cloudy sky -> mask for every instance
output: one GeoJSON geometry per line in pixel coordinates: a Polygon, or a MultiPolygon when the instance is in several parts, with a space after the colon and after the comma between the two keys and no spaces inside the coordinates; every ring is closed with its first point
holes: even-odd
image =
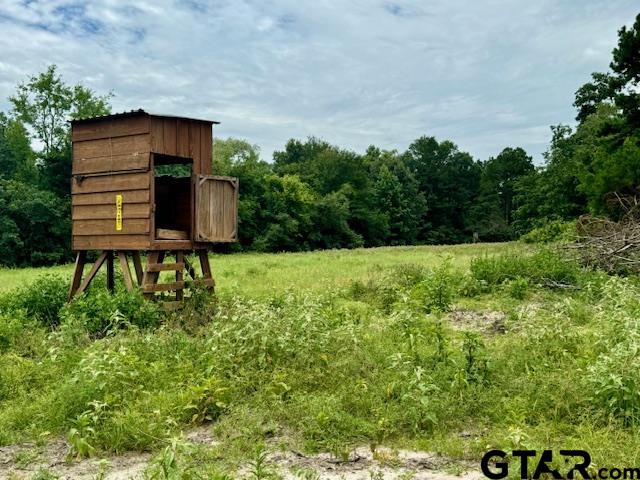
{"type": "Polygon", "coordinates": [[[156,112],[221,120],[213,135],[241,137],[259,145],[266,160],[289,139],[313,135],[361,152],[371,143],[383,148],[404,150],[412,140],[424,134],[452,140],[479,159],[494,155],[506,146],[522,146],[539,162],[550,137],[549,125],[573,122],[572,94],[594,71],[606,71],[619,26],[631,23],[640,9],[637,0],[516,0],[511,1],[317,0],[145,0],[129,2],[118,0],[0,0],[0,109],[9,109],[7,99],[17,83],[55,63],[68,83],[82,83],[100,93],[112,91],[114,112],[140,108],[156,112]]]}

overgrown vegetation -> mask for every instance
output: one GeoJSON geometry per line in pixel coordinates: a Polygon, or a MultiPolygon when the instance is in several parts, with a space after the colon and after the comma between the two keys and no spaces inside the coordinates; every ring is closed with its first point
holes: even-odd
{"type": "MultiPolygon", "coordinates": [[[[598,464],[636,461],[639,444],[634,433],[640,413],[636,359],[640,288],[634,280],[586,270],[554,251],[517,249],[496,255],[477,255],[466,268],[445,255],[436,256],[425,249],[426,263],[401,263],[395,267],[368,270],[367,277],[333,290],[277,289],[267,296],[234,290],[187,307],[194,322],[156,309],[129,293],[108,297],[96,288],[71,306],[62,306],[54,320],[44,320],[42,302],[60,303],[65,298],[64,279],[52,277],[37,281],[39,285],[60,285],[21,303],[12,303],[15,293],[2,293],[0,323],[0,443],[5,444],[63,434],[70,445],[69,460],[131,450],[153,450],[160,453],[149,467],[150,478],[197,478],[206,472],[214,478],[251,461],[252,446],[277,439],[277,444],[308,451],[329,451],[340,457],[357,445],[404,445],[439,451],[455,457],[477,458],[488,446],[546,448],[577,444],[588,449],[598,464]],[[180,432],[202,424],[211,425],[221,445],[202,450],[178,440],[180,432]],[[481,319],[495,310],[504,311],[505,321],[497,330],[464,319],[481,319]]],[[[307,269],[308,257],[279,255],[280,275],[307,269]]],[[[385,250],[367,252],[371,266],[385,250]]],[[[253,469],[267,468],[257,455],[253,469]]]]}

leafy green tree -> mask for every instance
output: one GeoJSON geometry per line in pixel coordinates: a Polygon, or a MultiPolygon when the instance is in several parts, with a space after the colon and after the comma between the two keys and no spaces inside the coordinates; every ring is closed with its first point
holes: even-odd
{"type": "Polygon", "coordinates": [[[35,171],[34,153],[31,148],[28,134],[23,124],[17,120],[8,118],[4,113],[0,112],[0,175],[8,179],[20,179],[26,181],[33,181],[36,176],[35,171]]]}
{"type": "Polygon", "coordinates": [[[564,125],[552,126],[552,139],[548,150],[544,153],[545,165],[531,172],[518,180],[515,187],[516,191],[515,198],[517,208],[514,214],[514,232],[519,235],[526,233],[538,225],[555,220],[569,220],[577,217],[587,211],[587,200],[584,194],[579,189],[580,182],[579,175],[582,167],[578,159],[577,151],[579,146],[573,131],[569,126],[564,125]]]}
{"type": "Polygon", "coordinates": [[[472,236],[470,211],[479,191],[481,165],[465,152],[461,152],[455,144],[449,141],[438,142],[434,137],[423,136],[412,143],[404,156],[404,160],[415,176],[420,191],[425,197],[427,208],[421,219],[421,229],[419,239],[428,243],[453,243],[469,241],[472,236]]]}
{"type": "Polygon", "coordinates": [[[67,202],[50,192],[43,191],[32,185],[12,180],[0,180],[0,224],[3,228],[0,234],[0,258],[4,264],[19,266],[32,265],[36,266],[62,262],[70,259],[70,222],[67,202]]]}
{"type": "Polygon", "coordinates": [[[420,229],[420,221],[426,210],[426,202],[423,195],[419,190],[418,184],[413,174],[396,151],[382,151],[372,146],[367,150],[366,157],[371,165],[372,176],[375,180],[374,188],[375,202],[375,207],[385,219],[386,233],[384,240],[385,244],[396,245],[413,244],[417,242],[420,229]]]}
{"type": "MultiPolygon", "coordinates": [[[[585,84],[577,90],[574,104],[578,109],[577,120],[582,123],[591,115],[595,113],[600,104],[614,104],[619,109],[626,121],[615,124],[609,124],[609,130],[623,134],[628,134],[632,130],[640,127],[640,14],[638,14],[633,25],[629,28],[623,26],[618,32],[618,42],[612,53],[613,60],[610,64],[611,73],[602,73],[596,72],[592,74],[592,81],[585,84]]],[[[621,138],[620,145],[625,141],[621,138]]]]}
{"type": "Polygon", "coordinates": [[[363,246],[364,242],[362,237],[351,229],[348,222],[350,214],[349,201],[347,195],[341,191],[329,193],[316,201],[313,209],[311,230],[309,236],[309,241],[312,248],[330,249],[333,248],[354,248],[363,246]]]}
{"type": "Polygon", "coordinates": [[[480,183],[480,196],[478,205],[487,212],[494,212],[499,211],[502,218],[502,223],[508,228],[511,224],[513,219],[515,188],[517,183],[520,178],[534,171],[532,159],[521,147],[513,148],[508,147],[504,149],[495,157],[490,158],[483,166],[480,183]]]}
{"type": "Polygon", "coordinates": [[[638,171],[637,148],[639,144],[640,106],[640,14],[630,28],[623,26],[618,33],[618,43],[612,54],[609,73],[592,73],[592,81],[585,84],[577,90],[574,104],[578,110],[577,119],[579,123],[575,131],[563,125],[553,128],[553,137],[546,159],[545,167],[524,177],[517,187],[518,210],[515,215],[517,231],[523,232],[542,221],[574,218],[589,209],[593,213],[610,215],[616,217],[625,212],[625,205],[635,205],[640,198],[640,178],[638,171]]]}
{"type": "MultiPolygon", "coordinates": [[[[594,78],[607,78],[608,88],[607,99],[598,103],[599,97],[586,104],[588,115],[583,116],[574,136],[576,145],[576,156],[579,167],[579,189],[588,199],[590,210],[596,213],[605,213],[615,217],[624,213],[627,207],[637,205],[640,200],[640,176],[638,155],[640,137],[640,13],[630,28],[623,26],[618,32],[618,43],[612,53],[611,74],[594,74],[594,78]]],[[[585,104],[578,94],[576,102],[582,114],[585,110],[585,104]]],[[[606,90],[606,86],[595,84],[594,89],[606,90]]],[[[581,90],[591,88],[588,83],[581,90]]]]}
{"type": "Polygon", "coordinates": [[[611,74],[595,72],[592,75],[592,81],[585,84],[576,91],[574,105],[579,110],[575,120],[582,123],[590,115],[595,113],[599,105],[606,103],[613,104],[616,90],[618,89],[618,81],[611,74]]]}
{"type": "Polygon", "coordinates": [[[57,72],[57,65],[50,65],[46,71],[32,77],[26,82],[18,85],[16,95],[9,97],[16,117],[31,128],[36,139],[42,143],[43,147],[42,153],[44,158],[55,151],[62,150],[69,141],[69,128],[67,121],[71,119],[86,118],[110,113],[109,96],[98,96],[92,91],[81,85],[71,87],[65,84],[62,78],[57,72]]]}
{"type": "Polygon", "coordinates": [[[610,129],[611,125],[619,125],[626,122],[614,106],[603,104],[578,127],[574,135],[576,163],[579,167],[577,173],[580,182],[578,188],[586,197],[590,211],[597,214],[607,214],[613,217],[617,217],[626,212],[626,206],[636,206],[640,198],[640,159],[638,155],[640,143],[640,133],[637,129],[623,136],[610,129]]]}
{"type": "Polygon", "coordinates": [[[254,239],[253,248],[267,252],[309,250],[309,234],[313,220],[313,212],[316,199],[313,191],[295,175],[278,176],[273,174],[265,177],[264,209],[261,216],[263,231],[254,239]]]}
{"type": "Polygon", "coordinates": [[[628,29],[625,25],[618,31],[618,43],[613,52],[613,58],[610,67],[617,79],[617,88],[615,102],[621,109],[628,123],[634,128],[640,128],[640,14],[638,14],[632,27],[628,29]]]}
{"type": "Polygon", "coordinates": [[[38,155],[43,187],[61,196],[69,196],[69,180],[71,173],[70,127],[67,120],[104,115],[110,113],[109,99],[111,95],[101,96],[81,85],[67,86],[57,71],[56,65],[52,65],[44,72],[30,77],[28,81],[18,85],[16,94],[9,99],[13,106],[13,116],[27,126],[34,139],[43,146],[38,155]]]}
{"type": "Polygon", "coordinates": [[[374,204],[373,183],[367,162],[363,156],[338,148],[313,137],[304,142],[292,139],[287,142],[285,149],[274,153],[274,172],[279,175],[294,174],[311,187],[319,198],[334,192],[342,192],[348,201],[349,209],[348,223],[351,229],[364,240],[366,246],[381,245],[384,241],[385,218],[376,209],[374,204]]]}
{"type": "Polygon", "coordinates": [[[234,167],[240,165],[255,164],[260,162],[260,148],[256,145],[251,145],[248,141],[241,139],[230,137],[226,139],[214,139],[212,148],[213,154],[212,163],[212,171],[218,175],[230,175],[234,167]]]}

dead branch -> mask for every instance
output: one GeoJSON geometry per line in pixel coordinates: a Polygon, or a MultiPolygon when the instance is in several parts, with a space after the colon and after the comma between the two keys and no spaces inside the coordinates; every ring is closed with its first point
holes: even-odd
{"type": "Polygon", "coordinates": [[[576,229],[577,241],[566,247],[571,250],[577,255],[579,261],[585,266],[601,268],[610,273],[620,273],[624,274],[640,272],[640,215],[638,199],[634,197],[628,197],[622,198],[618,196],[617,201],[627,211],[620,221],[586,215],[579,218],[576,229]]]}

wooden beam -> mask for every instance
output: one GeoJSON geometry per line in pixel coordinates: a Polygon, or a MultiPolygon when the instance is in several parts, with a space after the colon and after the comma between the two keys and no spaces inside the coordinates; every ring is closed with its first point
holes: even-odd
{"type": "Polygon", "coordinates": [[[169,291],[173,291],[179,289],[183,289],[185,284],[184,280],[179,282],[174,282],[162,284],[157,283],[153,284],[147,284],[143,285],[143,290],[145,293],[154,292],[169,291]]]}
{"type": "Polygon", "coordinates": [[[200,261],[204,280],[211,280],[210,284],[206,283],[205,284],[209,289],[209,290],[213,291],[215,285],[214,282],[210,265],[209,261],[208,250],[198,250],[198,254],[200,261]]]}
{"type": "Polygon", "coordinates": [[[143,275],[143,271],[141,259],[139,251],[133,251],[132,254],[133,262],[136,275],[137,282],[140,287],[142,285],[143,275]]]}
{"type": "MultiPolygon", "coordinates": [[[[184,266],[184,253],[181,251],[176,251],[176,264],[182,266],[182,268],[176,270],[175,279],[177,283],[182,283],[184,286],[184,272],[183,274],[184,266]]],[[[183,289],[178,289],[180,290],[176,290],[176,301],[182,301],[184,297],[183,289]]]]}
{"type": "Polygon", "coordinates": [[[209,262],[208,251],[204,250],[198,250],[198,254],[200,262],[203,275],[206,278],[212,278],[212,273],[209,262]]]}
{"type": "Polygon", "coordinates": [[[196,279],[196,275],[195,270],[193,266],[186,256],[185,255],[184,260],[185,268],[192,279],[196,279]]]}
{"type": "Polygon", "coordinates": [[[78,289],[80,285],[84,268],[86,261],[86,251],[79,251],[77,254],[75,263],[73,276],[68,295],[68,301],[71,301],[78,289]]]}
{"type": "Polygon", "coordinates": [[[114,265],[114,258],[113,251],[108,251],[106,261],[107,259],[107,287],[110,292],[113,293],[115,289],[114,265]]]}
{"type": "Polygon", "coordinates": [[[184,270],[185,265],[183,261],[179,261],[181,262],[173,263],[151,264],[147,264],[147,271],[150,272],[173,271],[180,271],[184,270]]]}
{"type": "Polygon", "coordinates": [[[189,238],[188,232],[180,230],[158,228],[156,231],[156,240],[188,240],[189,238]]]}
{"type": "Polygon", "coordinates": [[[134,288],[133,281],[130,268],[126,254],[124,251],[119,251],[118,255],[123,276],[125,286],[129,292],[133,292],[134,288]]]}
{"type": "Polygon", "coordinates": [[[156,290],[151,290],[147,287],[153,288],[152,287],[156,286],[159,276],[159,272],[150,272],[148,269],[149,266],[155,264],[162,264],[166,251],[151,251],[148,256],[147,267],[144,274],[143,279],[142,285],[145,297],[149,299],[153,298],[153,292],[156,290]]]}
{"type": "Polygon", "coordinates": [[[80,294],[84,292],[91,282],[95,276],[97,272],[105,261],[107,257],[108,253],[107,251],[103,251],[93,265],[90,271],[86,277],[77,290],[76,294],[80,294]]]}

